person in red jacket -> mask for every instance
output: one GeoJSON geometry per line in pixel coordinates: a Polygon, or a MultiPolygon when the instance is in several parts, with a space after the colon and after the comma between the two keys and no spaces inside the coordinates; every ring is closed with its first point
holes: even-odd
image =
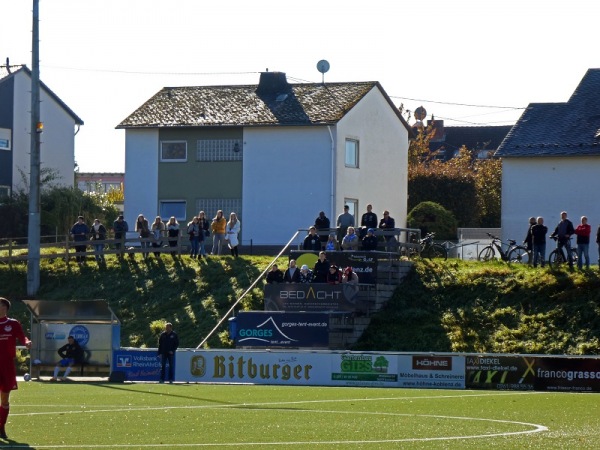
{"type": "Polygon", "coordinates": [[[589,271],[590,266],[589,257],[589,244],[591,231],[591,227],[588,223],[587,224],[588,220],[586,216],[581,216],[581,224],[576,227],[575,232],[577,236],[577,251],[578,259],[577,263],[578,269],[582,270],[582,256],[585,256],[586,267],[589,271]]]}
{"type": "Polygon", "coordinates": [[[7,298],[0,297],[0,438],[7,439],[7,435],[5,429],[9,412],[9,399],[11,391],[17,389],[15,360],[16,354],[16,340],[30,349],[31,345],[31,341],[25,336],[21,325],[18,320],[7,317],[11,304],[7,298]]]}

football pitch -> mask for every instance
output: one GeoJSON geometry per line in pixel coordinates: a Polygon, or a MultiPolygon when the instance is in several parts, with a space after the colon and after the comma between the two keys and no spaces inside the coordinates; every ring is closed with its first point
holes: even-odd
{"type": "Polygon", "coordinates": [[[11,394],[11,412],[7,429],[9,441],[0,441],[0,448],[53,449],[105,449],[257,448],[322,449],[461,448],[600,448],[600,395],[594,394],[523,392],[383,389],[375,388],[305,387],[245,385],[171,384],[142,383],[138,384],[20,382],[19,389],[11,394]]]}

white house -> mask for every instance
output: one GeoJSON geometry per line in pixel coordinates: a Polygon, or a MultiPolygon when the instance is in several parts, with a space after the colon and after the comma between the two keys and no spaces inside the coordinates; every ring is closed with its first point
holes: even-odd
{"type": "MultiPolygon", "coordinates": [[[[597,197],[600,190],[600,69],[589,69],[567,103],[530,104],[504,140],[496,154],[502,158],[502,230],[504,238],[525,239],[529,216],[543,216],[549,229],[549,236],[560,220],[560,212],[565,210],[576,228],[582,215],[587,216],[592,229],[590,256],[593,263],[598,262],[598,247],[596,243],[596,235],[600,222],[600,202],[597,197]]],[[[547,256],[554,246],[554,241],[547,240],[547,256]]]]}
{"type": "Polygon", "coordinates": [[[125,215],[131,226],[139,212],[150,218],[176,216],[180,222],[187,222],[202,209],[211,218],[221,208],[227,217],[230,211],[238,212],[242,225],[242,244],[279,245],[286,243],[297,229],[311,226],[322,209],[330,219],[333,227],[345,204],[349,204],[358,221],[369,202],[380,217],[384,209],[389,210],[399,228],[406,225],[407,157],[410,128],[378,82],[361,82],[313,84],[288,84],[284,73],[264,72],[258,85],[163,88],[117,126],[126,131],[125,215]]]}
{"type": "MultiPolygon", "coordinates": [[[[30,169],[31,129],[31,71],[25,66],[7,66],[0,66],[0,193],[8,194],[14,189],[27,187],[22,185],[23,179],[28,183],[30,169]]],[[[58,177],[56,184],[73,186],[75,163],[74,149],[75,145],[74,138],[76,129],[84,123],[62,100],[45,85],[41,82],[40,97],[40,118],[44,125],[41,147],[41,167],[52,170],[58,177]]]]}

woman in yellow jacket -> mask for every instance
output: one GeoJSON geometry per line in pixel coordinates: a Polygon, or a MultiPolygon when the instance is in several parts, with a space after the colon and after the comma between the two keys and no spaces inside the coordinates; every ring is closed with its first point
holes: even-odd
{"type": "Polygon", "coordinates": [[[227,221],[224,217],[222,210],[218,210],[216,215],[213,219],[211,225],[211,229],[213,236],[212,255],[221,255],[222,247],[225,240],[226,232],[226,227],[227,221]]]}

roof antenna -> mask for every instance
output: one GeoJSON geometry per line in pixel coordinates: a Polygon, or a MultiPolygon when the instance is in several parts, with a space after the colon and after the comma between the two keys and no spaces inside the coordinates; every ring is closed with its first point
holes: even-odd
{"type": "Polygon", "coordinates": [[[9,57],[7,57],[6,60],[6,67],[8,74],[11,74],[12,73],[10,67],[9,61],[9,57]]]}
{"type": "Polygon", "coordinates": [[[329,71],[330,67],[329,61],[325,60],[320,60],[317,64],[317,70],[322,73],[322,84],[324,84],[324,74],[329,71]]]}

